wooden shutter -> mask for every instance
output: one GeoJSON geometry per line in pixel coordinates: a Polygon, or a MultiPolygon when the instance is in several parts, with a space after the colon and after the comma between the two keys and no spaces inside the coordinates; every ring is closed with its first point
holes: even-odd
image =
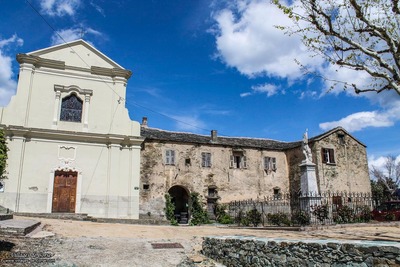
{"type": "Polygon", "coordinates": [[[202,167],[206,167],[206,153],[203,152],[202,155],[202,167]]]}
{"type": "Polygon", "coordinates": [[[230,155],[230,168],[234,168],[234,156],[232,155],[230,155]]]}
{"type": "Polygon", "coordinates": [[[328,150],[330,163],[335,163],[334,150],[335,149],[330,149],[328,150]]]}
{"type": "Polygon", "coordinates": [[[243,168],[247,168],[247,158],[248,157],[244,156],[242,158],[242,166],[243,168]]]}
{"type": "Polygon", "coordinates": [[[272,158],[271,159],[271,167],[273,171],[274,169],[274,172],[277,168],[276,167],[276,158],[274,157],[272,158]]]}

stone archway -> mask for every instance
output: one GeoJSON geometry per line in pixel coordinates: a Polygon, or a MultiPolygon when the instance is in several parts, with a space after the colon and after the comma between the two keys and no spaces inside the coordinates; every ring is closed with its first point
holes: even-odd
{"type": "Polygon", "coordinates": [[[176,185],[171,187],[168,191],[171,197],[172,201],[172,202],[175,206],[175,212],[174,210],[175,217],[180,224],[187,224],[189,219],[189,207],[190,195],[188,190],[182,186],[176,185]]]}

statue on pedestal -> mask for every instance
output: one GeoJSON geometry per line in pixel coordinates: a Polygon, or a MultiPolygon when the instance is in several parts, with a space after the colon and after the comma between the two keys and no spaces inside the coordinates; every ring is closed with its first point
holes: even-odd
{"type": "Polygon", "coordinates": [[[305,157],[305,160],[304,158],[303,163],[312,163],[312,155],[311,150],[308,145],[308,130],[307,128],[303,136],[302,151],[305,157]]]}

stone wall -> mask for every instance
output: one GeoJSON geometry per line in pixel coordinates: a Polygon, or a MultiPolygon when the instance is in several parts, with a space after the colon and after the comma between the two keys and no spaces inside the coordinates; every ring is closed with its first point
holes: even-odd
{"type": "Polygon", "coordinates": [[[365,266],[400,266],[400,244],[393,242],[361,241],[330,241],[326,240],[296,241],[290,241],[245,237],[208,237],[204,239],[202,251],[204,255],[217,261],[227,266],[286,266],[365,266]]]}
{"type": "Polygon", "coordinates": [[[199,193],[205,203],[209,187],[216,188],[220,203],[228,203],[235,200],[255,199],[273,195],[274,189],[279,188],[282,193],[288,192],[289,184],[286,156],[284,152],[249,148],[241,149],[246,157],[247,168],[230,168],[230,157],[233,148],[224,146],[210,145],[167,143],[152,141],[145,141],[141,154],[140,214],[150,214],[158,216],[164,214],[165,201],[164,196],[170,188],[177,185],[186,189],[189,193],[194,192],[199,193]],[[265,171],[263,164],[264,157],[275,157],[277,169],[273,171],[265,171]],[[176,161],[174,165],[166,165],[163,160],[167,149],[175,150],[176,161]],[[202,167],[202,152],[211,153],[212,161],[212,167],[202,167]]]}
{"type": "MultiPolygon", "coordinates": [[[[310,139],[309,144],[312,151],[313,161],[316,165],[316,173],[317,181],[320,193],[328,192],[348,192],[369,193],[371,192],[369,171],[368,166],[366,147],[343,130],[338,130],[314,139],[310,139]],[[323,163],[321,148],[333,149],[335,162],[333,163],[323,163]]],[[[299,165],[304,158],[301,147],[297,147],[289,150],[286,152],[288,164],[290,184],[290,188],[291,192],[298,192],[300,188],[300,170],[299,165]]]]}

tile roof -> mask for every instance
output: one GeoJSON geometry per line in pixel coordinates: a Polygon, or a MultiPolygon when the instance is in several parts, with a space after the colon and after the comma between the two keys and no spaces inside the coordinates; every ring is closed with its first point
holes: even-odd
{"type": "Polygon", "coordinates": [[[209,145],[222,146],[235,147],[239,148],[244,147],[261,149],[278,150],[284,150],[296,147],[301,145],[301,141],[295,142],[287,142],[279,141],[268,139],[256,138],[234,137],[228,137],[218,136],[215,141],[212,141],[211,135],[209,136],[190,133],[177,132],[173,132],[152,128],[145,127],[141,127],[141,136],[145,138],[145,143],[147,139],[150,141],[152,140],[174,142],[181,143],[189,143],[209,145]]]}

